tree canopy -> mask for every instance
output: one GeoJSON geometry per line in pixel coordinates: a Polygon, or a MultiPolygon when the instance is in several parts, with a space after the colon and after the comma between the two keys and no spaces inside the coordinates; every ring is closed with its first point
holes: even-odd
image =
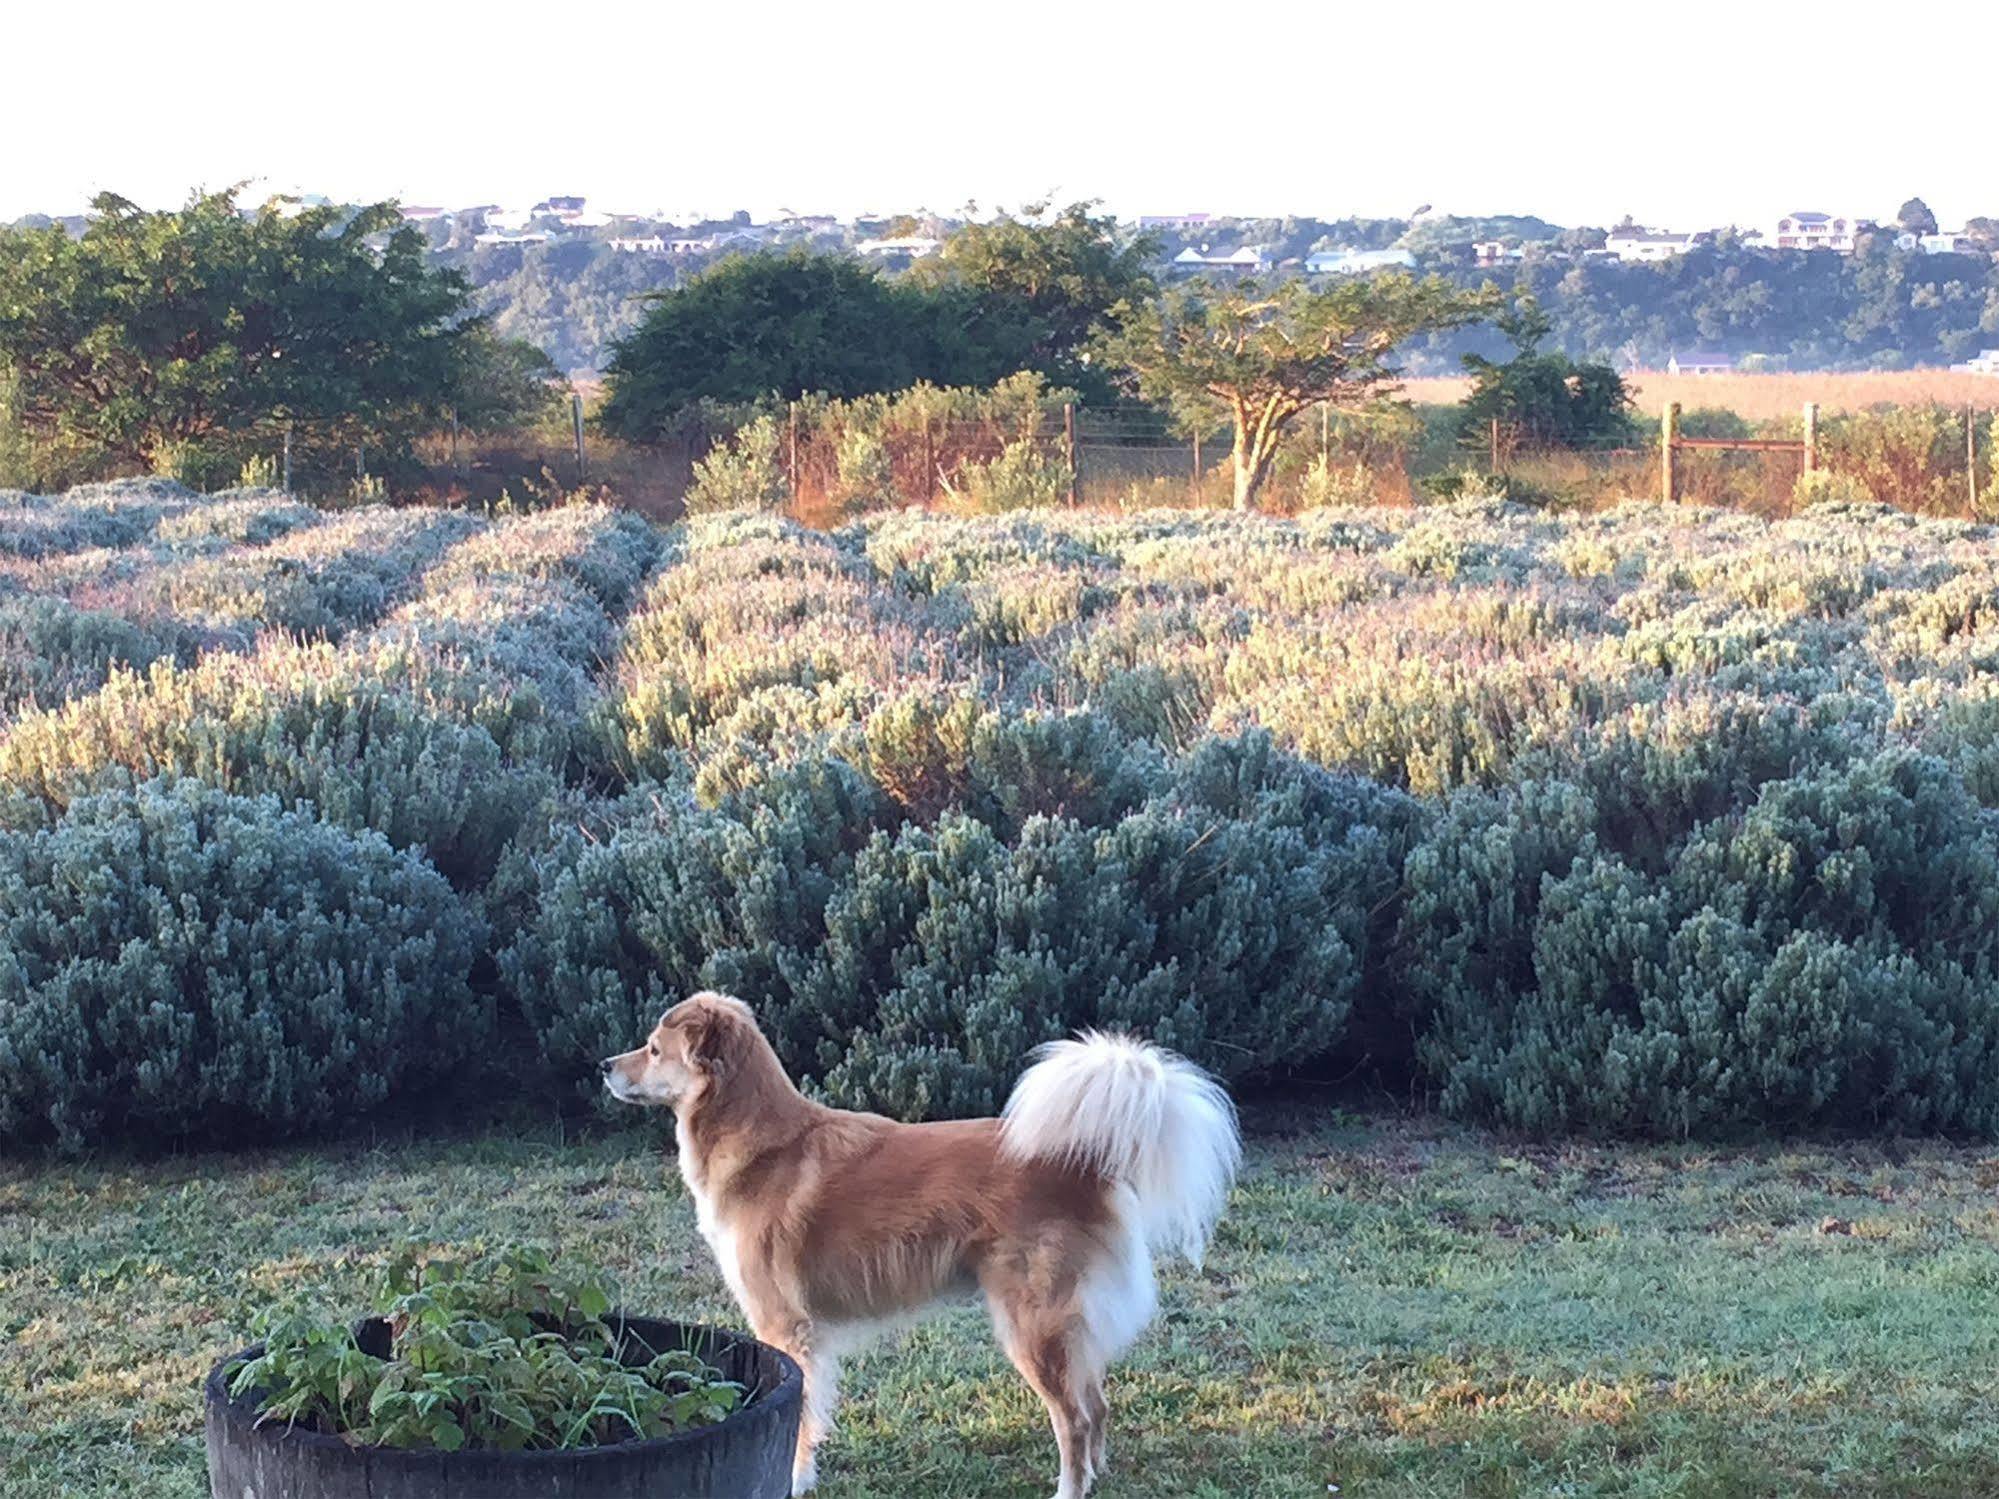
{"type": "Polygon", "coordinates": [[[1390,356],[1411,336],[1461,325],[1482,316],[1494,302],[1489,293],[1464,291],[1440,279],[1392,275],[1344,278],[1320,290],[1296,279],[1267,286],[1245,281],[1229,285],[1195,284],[1171,289],[1162,299],[1119,309],[1117,330],[1099,341],[1099,352],[1110,364],[1130,370],[1139,395],[1178,407],[1204,406],[1232,420],[1235,505],[1251,509],[1287,426],[1300,411],[1321,403],[1348,409],[1369,406],[1385,397],[1399,373],[1390,356]]]}
{"type": "Polygon", "coordinates": [[[1575,362],[1561,352],[1543,352],[1540,345],[1550,330],[1550,320],[1530,296],[1492,320],[1513,346],[1513,358],[1500,363],[1472,353],[1462,360],[1474,386],[1460,408],[1460,434],[1466,439],[1483,443],[1492,423],[1498,421],[1509,440],[1535,446],[1581,447],[1629,438],[1631,397],[1620,375],[1607,365],[1575,362]]]}
{"type": "Polygon", "coordinates": [[[195,195],[178,211],[148,212],[113,194],[99,196],[85,232],[75,237],[58,227],[0,232],[0,367],[13,419],[37,440],[161,470],[183,467],[189,453],[225,453],[251,434],[291,424],[314,436],[385,444],[408,438],[454,401],[479,357],[495,346],[468,309],[467,288],[459,276],[430,266],[421,236],[404,226],[392,203],[352,210],[271,202],[246,215],[233,190],[195,195]]]}
{"type": "Polygon", "coordinates": [[[966,383],[986,384],[1018,370],[1032,370],[1093,400],[1110,397],[1110,379],[1084,357],[1091,339],[1108,328],[1113,310],[1121,304],[1145,300],[1157,292],[1150,268],[1160,249],[1150,234],[1120,239],[1115,218],[1094,213],[1092,204],[1076,203],[1050,216],[1046,204],[1029,205],[1021,215],[971,223],[949,236],[937,257],[916,262],[909,273],[911,281],[941,299],[945,327],[954,331],[966,366],[958,372],[966,383]]]}
{"type": "Polygon", "coordinates": [[[762,254],[728,258],[679,289],[658,294],[641,325],[617,345],[607,372],[610,391],[601,419],[615,434],[641,440],[659,437],[688,409],[703,401],[746,403],[771,395],[790,400],[809,393],[851,397],[900,389],[926,378],[951,383],[938,355],[929,301],[913,284],[891,282],[855,260],[799,250],[785,255],[762,254]]]}
{"type": "Polygon", "coordinates": [[[842,398],[897,390],[924,379],[946,386],[986,386],[1025,370],[1090,397],[1109,398],[1110,377],[1087,361],[1088,344],[1110,327],[1115,308],[1150,297],[1155,288],[1147,267],[1157,247],[1146,237],[1120,242],[1111,220],[1078,203],[1049,218],[1038,204],[1024,216],[965,226],[947,239],[941,253],[893,280],[845,256],[795,251],[731,257],[693,277],[683,288],[654,294],[645,320],[617,344],[608,369],[611,392],[604,419],[620,435],[642,438],[665,432],[682,412],[704,400],[731,403],[818,393],[842,398]]]}

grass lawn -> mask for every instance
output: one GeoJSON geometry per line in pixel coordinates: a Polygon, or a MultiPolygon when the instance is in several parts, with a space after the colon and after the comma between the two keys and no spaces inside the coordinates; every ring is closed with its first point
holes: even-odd
{"type": "MultiPolygon", "coordinates": [[[[1995,1495],[1999,1484],[1999,1154],[1942,1145],[1767,1145],[1738,1149],[1522,1146],[1420,1117],[1304,1115],[1288,1109],[1252,1114],[1249,1165],[1206,1271],[1167,1274],[1163,1318],[1113,1378],[1113,1470],[1102,1496],[1298,1496],[1539,1495],[1995,1495]]],[[[355,1308],[399,1237],[538,1241],[609,1263],[643,1310],[731,1317],[658,1133],[572,1138],[527,1132],[85,1165],[0,1163],[0,1493],[158,1499],[205,1494],[197,1386],[208,1360],[238,1344],[256,1307],[295,1294],[355,1308]]],[[[827,1499],[1046,1495],[1056,1463],[1041,1411],[967,1306],[907,1333],[854,1364],[845,1419],[821,1462],[827,1499]]]]}

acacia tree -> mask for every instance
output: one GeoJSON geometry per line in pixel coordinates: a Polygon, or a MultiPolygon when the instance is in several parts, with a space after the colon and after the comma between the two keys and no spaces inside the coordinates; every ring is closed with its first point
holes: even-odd
{"type": "Polygon", "coordinates": [[[464,379],[496,345],[471,315],[465,281],[429,265],[423,240],[388,202],[356,210],[271,203],[245,214],[230,191],[197,195],[178,211],[150,213],[111,193],[95,199],[93,220],[79,237],[60,227],[0,232],[0,368],[13,418],[42,444],[160,470],[179,466],[190,453],[224,454],[261,430],[295,424],[303,437],[381,445],[417,431],[457,398],[464,379]]]}
{"type": "Polygon", "coordinates": [[[1234,503],[1239,511],[1253,508],[1287,427],[1300,412],[1321,402],[1343,409],[1365,408],[1386,398],[1400,372],[1388,360],[1396,348],[1412,336],[1474,322],[1495,304],[1492,292],[1467,292],[1437,277],[1382,276],[1341,280],[1320,291],[1297,279],[1266,287],[1246,280],[1230,285],[1195,284],[1170,290],[1160,301],[1119,309],[1116,330],[1098,342],[1100,356],[1130,371],[1140,394],[1169,404],[1225,413],[1233,423],[1234,503]]]}

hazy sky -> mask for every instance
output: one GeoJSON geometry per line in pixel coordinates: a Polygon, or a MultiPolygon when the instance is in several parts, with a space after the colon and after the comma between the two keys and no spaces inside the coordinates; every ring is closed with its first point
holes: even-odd
{"type": "Polygon", "coordinates": [[[1761,224],[1798,207],[1887,217],[1913,192],[1948,222],[1999,211],[1991,79],[1999,61],[1999,5],[1865,7],[1736,2],[1459,4],[1286,0],[1274,4],[874,3],[555,4],[433,7],[420,0],[311,5],[22,3],[0,25],[9,142],[0,158],[0,216],[75,209],[106,187],[153,206],[178,202],[190,187],[255,178],[257,189],[459,206],[580,192],[610,211],[886,211],[1096,197],[1121,213],[1405,214],[1425,202],[1447,212],[1535,212],[1559,222],[1609,224],[1626,214],[1668,228],[1761,224]]]}

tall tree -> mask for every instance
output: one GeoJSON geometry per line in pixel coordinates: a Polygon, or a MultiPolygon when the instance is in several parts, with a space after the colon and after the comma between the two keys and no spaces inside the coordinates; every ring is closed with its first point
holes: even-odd
{"type": "Polygon", "coordinates": [[[689,408],[704,400],[741,404],[769,395],[792,399],[811,392],[850,397],[899,389],[940,374],[931,306],[917,288],[884,280],[871,269],[843,256],[819,255],[801,249],[785,255],[761,254],[730,258],[695,277],[683,288],[656,294],[644,322],[616,345],[607,370],[609,395],[601,416],[609,431],[638,441],[660,437],[689,408]]]}
{"type": "Polygon", "coordinates": [[[1573,447],[1629,438],[1631,397],[1620,375],[1608,365],[1575,362],[1560,352],[1543,352],[1540,346],[1552,328],[1550,320],[1532,296],[1522,296],[1515,306],[1492,319],[1513,347],[1513,358],[1501,363],[1468,353],[1462,361],[1474,384],[1459,410],[1460,441],[1483,442],[1495,420],[1515,440],[1538,446],[1573,447]]]}
{"type": "Polygon", "coordinates": [[[1920,235],[1934,234],[1938,232],[1938,222],[1934,214],[1920,197],[1913,197],[1901,206],[1897,216],[1897,223],[1903,231],[1920,235]]]}
{"type": "Polygon", "coordinates": [[[967,225],[949,236],[938,256],[915,263],[908,277],[947,303],[943,326],[961,335],[964,382],[984,385],[1021,370],[1032,370],[1087,397],[1106,398],[1111,394],[1107,378],[1083,357],[1092,338],[1107,329],[1114,307],[1148,300],[1156,291],[1150,268],[1160,248],[1154,235],[1121,236],[1114,217],[1094,213],[1095,204],[1077,202],[1051,215],[1048,203],[1028,205],[1020,214],[967,225]]]}
{"type": "Polygon", "coordinates": [[[1154,400],[1226,414],[1233,424],[1234,503],[1239,511],[1253,508],[1286,428],[1299,413],[1322,402],[1341,409],[1365,409],[1387,398],[1399,373],[1389,358],[1406,339],[1477,320],[1495,303],[1490,292],[1466,292],[1437,277],[1419,280],[1400,274],[1341,280],[1320,291],[1297,279],[1266,287],[1251,282],[1174,288],[1162,300],[1121,308],[1118,329],[1098,342],[1101,357],[1130,371],[1140,393],[1154,400]]]}
{"type": "Polygon", "coordinates": [[[246,215],[232,190],[194,196],[180,211],[148,212],[113,194],[99,196],[85,232],[75,238],[60,227],[0,233],[0,362],[14,418],[38,439],[156,468],[180,465],[189,450],[222,450],[249,434],[289,424],[379,443],[406,439],[452,401],[468,365],[468,344],[482,332],[461,278],[428,265],[423,240],[388,202],[354,210],[269,203],[246,215]]]}
{"type": "Polygon", "coordinates": [[[527,340],[500,338],[489,327],[481,326],[468,338],[463,349],[463,368],[457,383],[454,416],[467,430],[491,432],[534,426],[560,416],[566,405],[569,386],[547,354],[527,340]]]}

